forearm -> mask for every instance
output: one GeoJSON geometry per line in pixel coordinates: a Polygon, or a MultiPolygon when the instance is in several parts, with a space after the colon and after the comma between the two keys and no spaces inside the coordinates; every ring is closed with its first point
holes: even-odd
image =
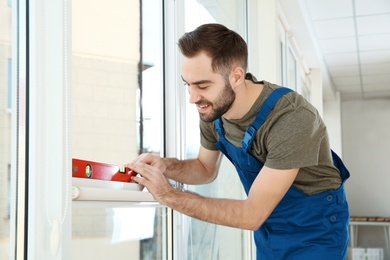
{"type": "MultiPolygon", "coordinates": [[[[141,162],[128,164],[130,167],[140,174],[132,178],[134,181],[146,187],[153,195],[158,202],[191,217],[216,224],[251,230],[257,230],[269,216],[286,193],[295,179],[299,169],[278,170],[269,168],[264,166],[259,174],[254,181],[246,199],[242,200],[206,198],[192,192],[178,190],[172,187],[163,175],[163,171],[177,174],[186,167],[198,163],[194,160],[189,160],[187,165],[181,163],[175,166],[174,164],[179,162],[174,159],[169,159],[168,168],[172,166],[174,169],[168,169],[164,167],[159,168],[155,166],[141,162]]],[[[179,180],[186,180],[186,178],[176,178],[179,180]]],[[[193,171],[187,169],[188,173],[193,171]]]]}
{"type": "Polygon", "coordinates": [[[270,215],[291,186],[296,177],[299,169],[276,170],[264,166],[252,185],[252,186],[246,199],[242,200],[224,199],[206,198],[193,193],[176,190],[170,187],[160,198],[161,203],[178,211],[189,216],[205,221],[222,225],[251,230],[257,230],[270,215]]]}
{"type": "MultiPolygon", "coordinates": [[[[150,163],[140,162],[130,163],[128,166],[139,174],[133,178],[134,181],[146,187],[158,202],[184,214],[202,220],[218,224],[246,229],[253,227],[247,220],[256,220],[253,216],[246,217],[249,213],[253,215],[254,210],[249,205],[248,199],[243,201],[222,199],[206,198],[191,192],[186,192],[173,188],[166,180],[167,177],[185,183],[197,183],[201,179],[211,179],[206,172],[212,172],[205,167],[198,159],[194,159],[182,161],[175,159],[166,159],[158,158],[158,160],[153,160],[154,164],[150,163]]],[[[148,162],[153,161],[147,159],[145,154],[144,160],[148,162]]],[[[205,165],[213,165],[211,163],[205,165]]]]}
{"type": "Polygon", "coordinates": [[[175,181],[188,184],[202,184],[212,182],[215,178],[215,173],[210,171],[201,163],[199,159],[179,160],[175,158],[162,158],[166,166],[166,169],[164,173],[164,176],[175,181]]]}
{"type": "Polygon", "coordinates": [[[256,230],[265,220],[269,215],[265,212],[264,216],[259,224],[259,215],[255,216],[253,215],[254,211],[251,207],[249,201],[245,200],[222,199],[210,198],[206,198],[194,193],[187,191],[173,190],[166,194],[160,202],[161,203],[171,208],[188,216],[204,221],[216,224],[249,230],[256,230]]]}

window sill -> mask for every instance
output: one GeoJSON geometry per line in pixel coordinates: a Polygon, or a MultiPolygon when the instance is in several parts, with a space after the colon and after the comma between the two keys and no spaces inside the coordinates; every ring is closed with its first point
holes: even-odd
{"type": "Polygon", "coordinates": [[[104,206],[106,205],[110,207],[116,206],[120,207],[133,205],[142,206],[157,206],[160,205],[156,202],[151,193],[144,190],[144,187],[135,183],[126,183],[111,181],[96,180],[79,178],[72,178],[72,194],[73,206],[89,207],[104,206]]]}

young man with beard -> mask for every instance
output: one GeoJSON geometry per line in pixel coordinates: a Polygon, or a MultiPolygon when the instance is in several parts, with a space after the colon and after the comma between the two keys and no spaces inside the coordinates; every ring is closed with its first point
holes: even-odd
{"type": "Polygon", "coordinates": [[[258,81],[251,73],[246,73],[248,56],[246,43],[237,33],[219,24],[203,24],[193,31],[183,35],[179,42],[179,47],[183,56],[182,67],[182,79],[187,85],[191,103],[196,105],[200,116],[201,146],[197,158],[185,160],[158,157],[144,153],[127,166],[142,175],[132,179],[145,186],[158,202],[191,217],[212,223],[254,231],[254,237],[257,249],[257,259],[345,259],[348,245],[348,233],[349,213],[343,183],[350,176],[340,159],[331,151],[326,128],[316,109],[300,95],[290,90],[265,81],[258,81]],[[188,184],[202,184],[212,182],[217,176],[223,153],[235,166],[247,195],[243,200],[208,198],[191,192],[174,189],[165,178],[188,184]]]}

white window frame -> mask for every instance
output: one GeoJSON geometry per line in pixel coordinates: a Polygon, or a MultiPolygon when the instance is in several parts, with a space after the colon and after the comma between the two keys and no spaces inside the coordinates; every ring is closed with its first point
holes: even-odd
{"type": "Polygon", "coordinates": [[[12,74],[11,78],[12,90],[12,100],[11,104],[13,112],[11,118],[11,164],[10,217],[10,238],[9,242],[10,249],[9,251],[10,259],[26,259],[25,247],[26,239],[25,218],[26,214],[25,207],[26,199],[25,195],[26,189],[26,134],[27,130],[26,119],[26,56],[27,52],[26,35],[27,31],[26,22],[26,2],[22,2],[14,0],[12,2],[12,35],[12,41],[16,47],[12,49],[12,59],[17,62],[12,62],[12,74]]]}
{"type": "Polygon", "coordinates": [[[10,59],[7,59],[7,98],[6,111],[9,113],[11,113],[12,109],[12,59],[8,58],[10,59]]]}
{"type": "Polygon", "coordinates": [[[310,95],[310,88],[311,90],[309,75],[310,75],[310,71],[306,64],[299,46],[294,35],[294,33],[285,16],[282,9],[278,3],[278,17],[279,39],[284,48],[281,51],[281,67],[282,71],[280,74],[282,78],[281,81],[284,86],[292,88],[296,91],[301,94],[305,94],[309,101],[310,95]],[[291,52],[294,58],[295,70],[295,86],[288,86],[288,76],[289,52],[291,52]],[[302,89],[301,81],[305,83],[305,89],[302,89]]]}

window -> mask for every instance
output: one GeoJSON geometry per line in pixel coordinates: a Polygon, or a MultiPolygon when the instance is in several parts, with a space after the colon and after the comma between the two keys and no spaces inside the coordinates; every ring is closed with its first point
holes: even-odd
{"type": "MultiPolygon", "coordinates": [[[[72,152],[75,158],[119,165],[126,164],[143,152],[161,153],[163,145],[162,110],[163,99],[162,52],[163,48],[162,31],[162,2],[158,0],[150,0],[112,1],[107,9],[107,3],[92,1],[73,1],[72,5],[72,43],[73,47],[72,56],[73,63],[72,94],[73,109],[72,152]]],[[[167,259],[166,243],[167,237],[166,225],[168,210],[164,207],[142,206],[112,202],[96,203],[92,202],[78,203],[73,202],[72,223],[72,260],[89,259],[167,259]]]]}
{"type": "Polygon", "coordinates": [[[11,202],[10,204],[11,192],[11,164],[8,164],[8,169],[7,190],[8,199],[7,202],[7,208],[5,218],[8,219],[10,218],[11,202]]]}
{"type": "MultiPolygon", "coordinates": [[[[0,26],[0,253],[0,258],[9,259],[13,257],[11,246],[12,245],[11,232],[13,225],[10,220],[11,207],[11,191],[10,186],[11,152],[11,141],[15,134],[15,129],[12,129],[11,99],[12,95],[11,80],[11,44],[12,40],[11,15],[11,10],[5,3],[0,5],[0,15],[1,19],[0,26]]],[[[10,1],[7,1],[8,5],[10,6],[10,1]]]]}
{"type": "Polygon", "coordinates": [[[300,82],[306,80],[305,72],[302,73],[303,67],[302,60],[298,60],[297,57],[300,57],[300,52],[294,35],[292,34],[291,27],[288,23],[284,15],[283,11],[279,8],[278,19],[278,29],[280,44],[280,70],[281,84],[298,92],[301,93],[301,87],[300,82]]]}
{"type": "Polygon", "coordinates": [[[12,70],[12,64],[11,59],[8,59],[7,64],[7,69],[8,73],[7,78],[7,108],[10,112],[12,105],[12,70]]]}
{"type": "Polygon", "coordinates": [[[294,90],[297,90],[297,64],[295,56],[291,47],[289,45],[289,47],[287,51],[287,70],[286,68],[287,74],[287,87],[288,87],[294,90]]]}
{"type": "MultiPolygon", "coordinates": [[[[206,259],[250,259],[250,242],[251,237],[247,231],[211,224],[187,217],[188,234],[182,248],[188,249],[184,258],[197,260],[206,259]]],[[[190,0],[185,2],[185,31],[191,31],[201,24],[212,22],[222,23],[231,29],[237,31],[245,39],[246,26],[245,1],[238,1],[234,0],[224,1],[202,1],[190,0]]],[[[237,199],[244,198],[245,194],[237,173],[233,165],[225,157],[222,162],[218,177],[213,183],[206,185],[192,185],[187,188],[207,197],[218,197],[233,198],[237,199]]],[[[196,157],[198,152],[200,143],[199,134],[199,116],[195,106],[188,103],[189,96],[185,96],[186,122],[184,131],[185,135],[185,149],[187,158],[192,158],[196,157]]]]}
{"type": "Polygon", "coordinates": [[[280,79],[280,83],[281,85],[285,85],[286,78],[285,73],[285,61],[284,63],[285,57],[285,48],[284,43],[281,39],[280,44],[280,68],[279,66],[280,71],[279,75],[280,79]]]}

